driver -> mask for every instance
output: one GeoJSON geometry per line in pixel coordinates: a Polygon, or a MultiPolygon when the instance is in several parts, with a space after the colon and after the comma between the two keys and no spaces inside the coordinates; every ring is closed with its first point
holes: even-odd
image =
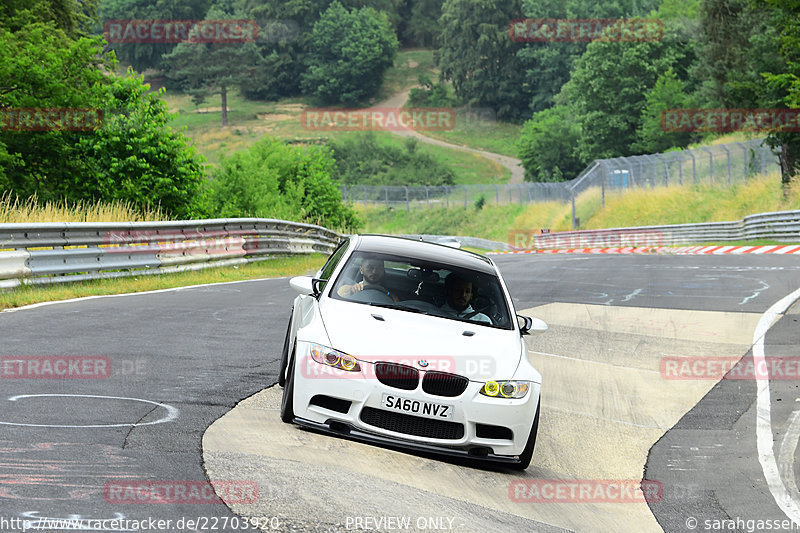
{"type": "Polygon", "coordinates": [[[460,277],[455,273],[451,273],[445,279],[446,303],[440,308],[449,315],[459,318],[488,323],[492,323],[491,319],[485,314],[475,311],[471,305],[471,301],[473,296],[473,283],[460,277]]]}
{"type": "Polygon", "coordinates": [[[360,267],[360,272],[362,276],[362,281],[354,284],[340,286],[337,290],[338,295],[344,297],[352,295],[365,289],[373,289],[383,291],[395,301],[399,300],[393,295],[383,285],[383,280],[385,272],[384,261],[376,258],[365,258],[360,267]]]}

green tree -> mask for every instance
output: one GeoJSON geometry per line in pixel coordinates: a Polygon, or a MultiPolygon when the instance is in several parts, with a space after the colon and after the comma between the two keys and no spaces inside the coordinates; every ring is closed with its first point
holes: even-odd
{"type": "Polygon", "coordinates": [[[445,0],[442,8],[440,46],[437,53],[442,79],[451,81],[457,96],[467,105],[473,107],[490,107],[496,111],[498,118],[517,120],[527,115],[532,90],[524,78],[524,69],[516,54],[524,45],[511,40],[508,31],[509,21],[521,18],[522,11],[520,0],[487,0],[481,3],[470,0],[445,0]]]}
{"type": "MultiPolygon", "coordinates": [[[[114,20],[124,21],[135,20],[195,20],[202,19],[207,12],[211,4],[211,0],[186,0],[179,2],[164,0],[101,0],[98,10],[101,29],[106,22],[114,20]]],[[[108,47],[115,51],[119,60],[140,72],[150,68],[160,68],[162,56],[172,51],[178,43],[118,43],[110,42],[108,47]]]]}
{"type": "Polygon", "coordinates": [[[645,153],[663,152],[671,148],[684,147],[692,141],[692,134],[688,132],[666,132],[662,123],[662,112],[669,109],[683,109],[691,107],[691,100],[684,90],[685,83],[678,79],[671,66],[667,71],[659,76],[654,86],[646,95],[646,103],[636,135],[637,139],[632,146],[633,151],[645,153]]]}
{"type": "Polygon", "coordinates": [[[117,67],[113,54],[104,57],[102,38],[72,37],[52,20],[35,22],[35,14],[21,9],[12,19],[0,21],[0,110],[7,112],[21,108],[85,108],[103,111],[107,119],[95,131],[70,131],[60,128],[51,128],[46,131],[15,131],[11,128],[0,129],[0,191],[9,191],[21,197],[36,195],[41,201],[64,200],[71,202],[120,199],[140,206],[159,205],[172,215],[187,216],[196,211],[194,193],[203,177],[200,165],[182,137],[167,127],[166,105],[154,95],[149,95],[141,79],[130,76],[118,77],[110,73],[117,67]]]}
{"type": "Polygon", "coordinates": [[[571,109],[567,106],[556,106],[536,113],[525,123],[517,145],[518,155],[525,170],[525,181],[545,182],[567,180],[576,177],[587,163],[577,156],[577,146],[581,131],[573,118],[571,109]]]}
{"type": "Polygon", "coordinates": [[[401,24],[400,35],[401,35],[404,46],[433,47],[436,43],[439,32],[439,19],[442,13],[442,0],[409,0],[407,4],[408,8],[407,18],[401,24]]]}
{"type": "Polygon", "coordinates": [[[570,79],[559,97],[570,104],[581,131],[577,152],[584,161],[630,154],[632,145],[636,139],[636,132],[646,100],[647,91],[654,86],[659,74],[667,69],[672,62],[672,58],[664,55],[664,44],[659,42],[643,42],[639,43],[594,41],[588,46],[586,51],[576,63],[570,79]]]}
{"type": "MultiPolygon", "coordinates": [[[[539,111],[555,104],[554,98],[569,79],[574,63],[586,50],[588,42],[532,42],[527,44],[516,53],[525,72],[525,80],[530,87],[532,93],[530,107],[532,111],[539,111]]],[[[526,18],[541,19],[563,18],[568,19],[617,18],[644,17],[659,5],[656,0],[615,0],[611,1],[563,0],[522,0],[522,10],[526,18]]]]}
{"type": "Polygon", "coordinates": [[[192,218],[202,214],[199,193],[204,174],[200,159],[182,134],[174,131],[167,125],[170,117],[166,103],[162,99],[163,89],[156,93],[149,92],[141,77],[130,71],[123,77],[115,77],[109,89],[111,108],[107,107],[103,127],[91,135],[81,137],[78,142],[79,153],[84,163],[80,178],[69,184],[69,194],[74,197],[87,199],[100,197],[106,200],[122,200],[138,206],[154,207],[159,206],[165,211],[179,218],[192,218]]]}
{"type": "Polygon", "coordinates": [[[385,15],[368,8],[348,10],[338,2],[334,2],[323,14],[319,21],[315,24],[310,37],[307,60],[308,69],[303,78],[302,85],[306,93],[313,95],[321,102],[327,104],[341,103],[353,105],[375,94],[380,86],[384,72],[393,64],[398,46],[398,41],[385,15]]]}
{"type": "MultiPolygon", "coordinates": [[[[242,92],[248,98],[272,100],[288,96],[294,96],[302,93],[301,84],[304,75],[308,69],[307,55],[312,48],[312,29],[324,12],[330,7],[332,0],[234,0],[236,6],[246,17],[255,19],[261,27],[257,44],[259,56],[257,67],[241,85],[242,92]]],[[[351,10],[370,6],[379,13],[385,14],[393,31],[403,25],[407,11],[406,0],[343,0],[340,4],[351,10]]]]}
{"type": "MultiPolygon", "coordinates": [[[[780,52],[781,64],[774,63],[764,70],[761,88],[762,101],[772,107],[786,107],[794,109],[800,108],[800,0],[756,0],[754,5],[766,8],[772,15],[770,19],[778,35],[774,42],[780,52]]],[[[774,149],[779,149],[782,181],[785,195],[792,178],[800,174],[800,133],[793,131],[772,131],[767,138],[768,144],[774,149]]]]}
{"type": "MultiPolygon", "coordinates": [[[[257,67],[258,53],[255,42],[233,43],[213,43],[191,42],[196,35],[190,32],[189,40],[179,43],[173,51],[163,57],[167,76],[177,82],[182,89],[196,96],[196,101],[202,101],[207,94],[219,94],[221,101],[221,126],[227,126],[227,95],[229,89],[242,84],[257,67]]],[[[233,13],[227,13],[217,6],[213,6],[206,15],[207,20],[240,19],[243,17],[233,13]]]]}
{"type": "Polygon", "coordinates": [[[336,164],[330,150],[323,147],[290,146],[271,138],[266,138],[245,150],[237,152],[229,158],[224,159],[213,173],[213,178],[209,187],[209,211],[212,216],[227,217],[260,217],[281,218],[319,224],[328,227],[350,231],[358,228],[359,222],[354,211],[342,203],[341,194],[332,179],[336,164]]]}
{"type": "Polygon", "coordinates": [[[3,0],[0,4],[0,24],[13,32],[19,31],[27,24],[36,22],[51,23],[69,37],[74,38],[87,36],[96,22],[97,5],[100,0],[3,0]]]}

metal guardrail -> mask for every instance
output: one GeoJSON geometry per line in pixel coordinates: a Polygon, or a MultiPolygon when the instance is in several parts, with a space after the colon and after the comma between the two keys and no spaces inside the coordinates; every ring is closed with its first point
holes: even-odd
{"type": "Polygon", "coordinates": [[[582,230],[541,234],[533,231],[512,231],[509,237],[510,245],[516,249],[557,248],[654,247],[737,241],[749,241],[758,239],[789,243],[800,243],[800,210],[752,214],[739,221],[653,226],[596,230],[582,230]]]}
{"type": "Polygon", "coordinates": [[[240,264],[262,260],[277,255],[302,254],[317,252],[331,253],[341,236],[323,227],[272,219],[244,218],[162,222],[0,224],[0,288],[9,288],[24,284],[41,284],[76,281],[91,279],[174,272],[240,264]]]}

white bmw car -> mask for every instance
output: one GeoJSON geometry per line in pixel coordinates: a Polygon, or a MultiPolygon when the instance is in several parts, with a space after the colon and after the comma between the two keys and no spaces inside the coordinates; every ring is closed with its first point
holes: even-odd
{"type": "Polygon", "coordinates": [[[451,247],[403,238],[373,235],[356,235],[344,239],[316,275],[291,278],[290,285],[297,291],[285,340],[278,384],[284,387],[281,409],[282,421],[366,442],[502,463],[512,469],[526,469],[531,460],[538,428],[541,376],[529,361],[523,335],[547,330],[543,321],[516,315],[509,293],[495,264],[485,256],[451,247]]]}

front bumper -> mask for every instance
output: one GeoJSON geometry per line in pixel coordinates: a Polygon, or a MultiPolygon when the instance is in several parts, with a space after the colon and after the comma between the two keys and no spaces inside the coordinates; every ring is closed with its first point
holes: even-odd
{"type": "Polygon", "coordinates": [[[307,371],[295,373],[294,398],[294,411],[298,424],[321,431],[373,443],[448,455],[454,457],[482,458],[488,461],[515,463],[526,446],[539,401],[540,385],[532,381],[528,394],[522,399],[490,398],[479,394],[482,383],[470,382],[462,394],[456,397],[437,396],[424,392],[420,385],[414,390],[401,390],[386,385],[367,374],[344,377],[311,373],[307,371]],[[445,421],[398,413],[384,408],[380,401],[387,394],[413,401],[446,404],[452,407],[453,417],[445,421]]]}
{"type": "Polygon", "coordinates": [[[293,421],[300,426],[331,435],[348,438],[355,441],[388,447],[442,455],[455,458],[466,459],[477,459],[488,462],[502,464],[515,464],[520,462],[518,456],[504,456],[485,452],[486,448],[477,447],[466,450],[433,445],[396,438],[390,438],[367,432],[358,429],[349,424],[331,420],[325,423],[316,422],[301,418],[295,417],[293,421]]]}

